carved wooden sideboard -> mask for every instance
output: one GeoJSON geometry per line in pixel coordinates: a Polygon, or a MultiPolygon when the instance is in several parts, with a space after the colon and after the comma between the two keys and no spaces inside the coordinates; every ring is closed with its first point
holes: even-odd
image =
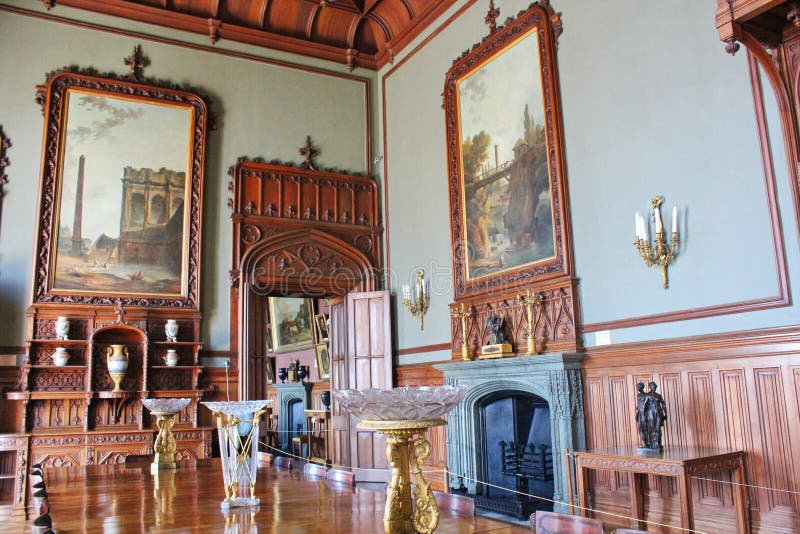
{"type": "Polygon", "coordinates": [[[17,389],[6,394],[8,398],[20,403],[19,434],[27,439],[28,464],[40,463],[45,467],[122,463],[127,455],[152,454],[155,435],[155,420],[142,405],[141,398],[191,398],[192,402],[179,415],[173,431],[178,442],[177,459],[211,457],[212,428],[198,426],[198,404],[205,390],[201,389],[199,381],[203,368],[199,363],[199,316],[194,312],[185,312],[141,309],[131,310],[86,307],[48,308],[34,305],[29,312],[29,335],[25,361],[21,367],[17,389]],[[106,350],[111,344],[124,344],[129,352],[128,368],[117,392],[107,367],[106,350]],[[70,323],[68,340],[57,340],[54,327],[57,316],[68,316],[70,323]],[[177,318],[179,328],[177,341],[167,341],[164,326],[168,316],[177,318]],[[65,347],[70,357],[68,365],[55,365],[52,360],[56,347],[65,347]],[[164,356],[170,348],[178,354],[177,366],[167,366],[164,356]]]}

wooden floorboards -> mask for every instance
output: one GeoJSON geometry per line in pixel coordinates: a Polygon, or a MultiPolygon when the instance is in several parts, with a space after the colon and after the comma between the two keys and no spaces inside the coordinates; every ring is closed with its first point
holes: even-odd
{"type": "MultiPolygon", "coordinates": [[[[198,461],[194,466],[182,466],[171,474],[151,475],[147,464],[59,468],[46,470],[45,477],[54,529],[59,533],[169,533],[174,534],[216,532],[235,534],[317,534],[384,533],[382,518],[385,493],[349,487],[306,476],[299,472],[260,467],[256,492],[262,502],[253,516],[244,511],[225,516],[219,507],[224,494],[219,459],[198,461]]],[[[437,534],[516,534],[531,533],[528,529],[484,518],[444,511],[437,534]]],[[[8,519],[0,522],[0,534],[30,532],[30,522],[8,519]]]]}

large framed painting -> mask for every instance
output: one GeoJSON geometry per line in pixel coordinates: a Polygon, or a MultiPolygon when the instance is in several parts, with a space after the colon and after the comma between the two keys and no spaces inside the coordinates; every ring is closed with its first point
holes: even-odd
{"type": "Polygon", "coordinates": [[[39,94],[44,105],[45,123],[39,229],[34,286],[34,302],[104,304],[119,301],[124,305],[199,309],[200,230],[202,187],[208,111],[204,97],[169,83],[69,69],[51,74],[39,94]]]}
{"type": "Polygon", "coordinates": [[[455,299],[528,284],[571,273],[569,224],[559,87],[555,49],[556,30],[552,22],[559,20],[549,5],[536,4],[499,28],[455,62],[447,74],[445,84],[445,102],[455,299]]]}
{"type": "Polygon", "coordinates": [[[269,297],[268,308],[273,351],[277,353],[296,351],[311,348],[314,343],[314,321],[312,300],[307,298],[281,297],[269,297]]]}

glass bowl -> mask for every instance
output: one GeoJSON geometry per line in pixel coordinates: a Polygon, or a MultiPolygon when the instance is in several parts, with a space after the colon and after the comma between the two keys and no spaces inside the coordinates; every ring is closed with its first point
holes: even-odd
{"type": "Polygon", "coordinates": [[[188,406],[192,399],[190,398],[143,398],[142,403],[150,412],[157,413],[175,413],[179,412],[188,406]]]}
{"type": "Polygon", "coordinates": [[[459,403],[465,396],[467,388],[463,386],[423,386],[419,387],[401,387],[388,390],[369,389],[365,390],[334,390],[334,397],[345,409],[360,419],[378,421],[436,419],[442,417],[459,403]]]}

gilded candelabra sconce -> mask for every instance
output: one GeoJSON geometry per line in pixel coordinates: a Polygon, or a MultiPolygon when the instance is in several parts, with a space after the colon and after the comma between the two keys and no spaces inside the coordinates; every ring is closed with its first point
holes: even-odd
{"type": "Polygon", "coordinates": [[[424,331],[424,315],[427,311],[429,306],[429,294],[427,282],[424,279],[424,269],[417,269],[415,274],[416,280],[413,295],[410,286],[406,284],[402,285],[404,306],[414,316],[419,318],[420,329],[424,331]]]}
{"type": "Polygon", "coordinates": [[[541,307],[544,300],[544,294],[540,293],[534,296],[529,288],[524,295],[520,295],[516,298],[520,305],[524,307],[526,312],[527,326],[527,334],[526,338],[527,346],[526,355],[534,355],[538,354],[535,343],[535,334],[538,323],[538,318],[535,322],[533,310],[534,306],[541,307]]]}
{"type": "Polygon", "coordinates": [[[640,214],[636,212],[636,238],[634,245],[647,266],[659,265],[661,269],[662,280],[664,289],[668,289],[668,282],[667,269],[678,253],[679,241],[677,222],[677,207],[673,207],[672,214],[672,227],[671,242],[667,245],[661,214],[661,206],[664,199],[659,195],[651,200],[651,214],[655,224],[655,245],[651,247],[649,236],[649,225],[640,214]]]}
{"type": "Polygon", "coordinates": [[[466,319],[472,315],[471,309],[470,311],[463,302],[459,308],[452,312],[451,313],[452,317],[460,319],[461,322],[462,338],[461,352],[463,361],[471,361],[467,340],[466,319]]]}

